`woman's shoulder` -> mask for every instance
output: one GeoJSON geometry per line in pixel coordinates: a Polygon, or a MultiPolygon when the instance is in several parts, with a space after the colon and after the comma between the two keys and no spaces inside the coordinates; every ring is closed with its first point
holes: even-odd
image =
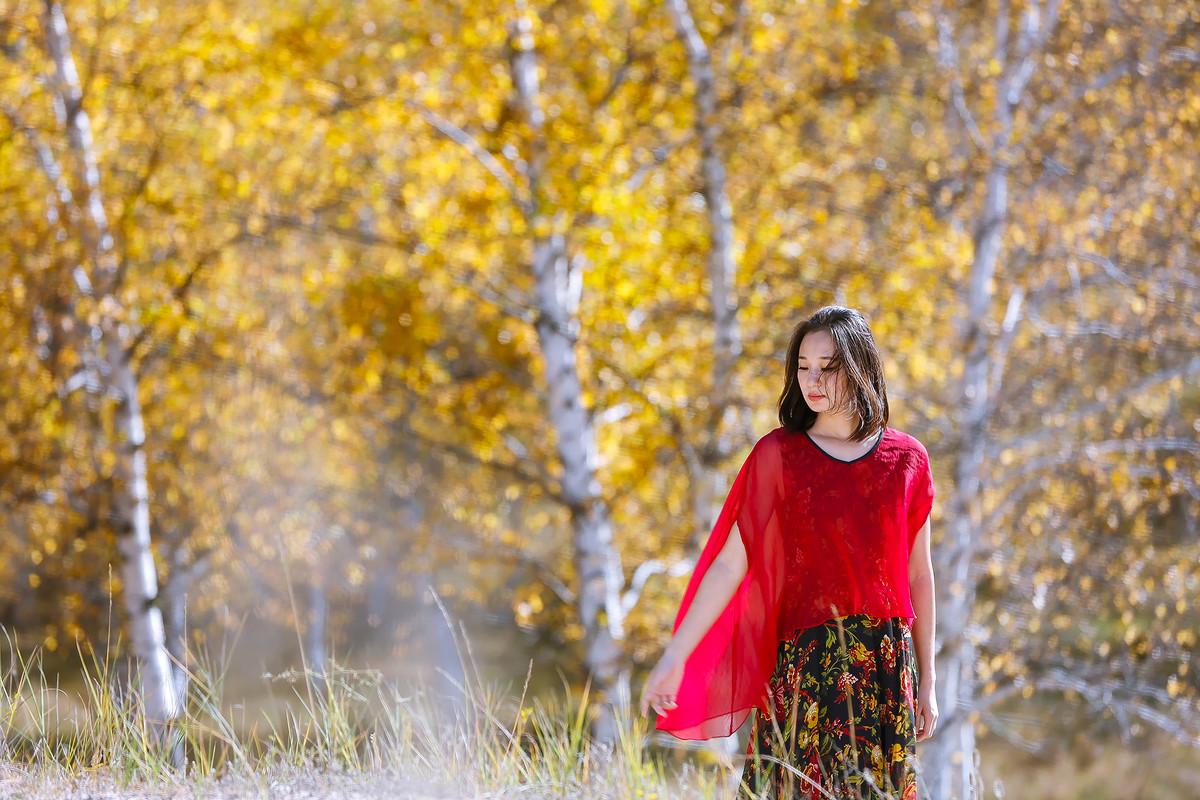
{"type": "MultiPolygon", "coordinates": [[[[926,446],[918,437],[906,431],[890,426],[886,426],[881,446],[886,443],[891,451],[907,455],[918,460],[927,460],[929,456],[926,446]]],[[[752,451],[766,450],[771,451],[777,451],[784,443],[792,441],[798,434],[782,426],[777,426],[759,437],[754,443],[752,451]]]]}
{"type": "Polygon", "coordinates": [[[929,460],[929,453],[923,442],[913,434],[889,426],[888,429],[891,433],[889,440],[894,451],[904,456],[904,462],[913,465],[920,465],[927,464],[929,460]]]}
{"type": "Polygon", "coordinates": [[[924,444],[914,435],[903,430],[888,426],[888,430],[892,431],[892,439],[895,444],[906,449],[918,450],[927,452],[924,444]]]}
{"type": "Polygon", "coordinates": [[[759,450],[778,451],[783,443],[794,434],[782,426],[777,426],[758,438],[753,447],[754,450],[759,450]]]}
{"type": "Polygon", "coordinates": [[[788,433],[787,429],[782,426],[777,426],[761,436],[757,440],[756,444],[766,442],[773,443],[777,442],[780,438],[788,433]]]}
{"type": "Polygon", "coordinates": [[[784,443],[790,434],[784,427],[779,426],[758,437],[749,451],[748,457],[764,467],[781,466],[783,462],[784,443]]]}

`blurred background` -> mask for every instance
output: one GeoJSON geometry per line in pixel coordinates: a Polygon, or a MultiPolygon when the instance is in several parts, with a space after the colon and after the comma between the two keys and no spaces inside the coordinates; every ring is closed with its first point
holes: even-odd
{"type": "MultiPolygon", "coordinates": [[[[85,644],[141,663],[148,707],[170,716],[191,650],[215,646],[231,653],[230,692],[252,695],[264,674],[337,659],[450,692],[462,668],[450,625],[466,630],[482,673],[534,693],[588,681],[598,701],[637,687],[668,638],[683,587],[738,465],[758,437],[775,427],[786,340],[798,321],[830,302],[862,310],[885,356],[892,424],[928,445],[937,487],[932,544],[938,593],[938,733],[919,750],[935,797],[963,797],[975,765],[987,797],[1183,798],[1200,786],[1200,696],[1195,664],[1200,583],[1200,212],[1200,5],[1159,0],[934,2],[558,0],[554,2],[0,0],[0,625],[70,685],[85,644]]],[[[592,730],[611,737],[611,722],[598,702],[592,730]]]]}

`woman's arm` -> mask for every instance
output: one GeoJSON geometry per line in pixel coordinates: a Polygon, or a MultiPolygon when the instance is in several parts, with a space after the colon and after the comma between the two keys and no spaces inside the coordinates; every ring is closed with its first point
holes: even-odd
{"type": "Polygon", "coordinates": [[[913,634],[916,651],[920,681],[934,683],[935,677],[933,646],[935,625],[934,582],[930,549],[930,522],[928,518],[916,537],[909,559],[909,577],[910,595],[914,613],[913,634]]]}
{"type": "Polygon", "coordinates": [[[733,594],[747,573],[747,556],[740,532],[735,521],[729,536],[702,581],[684,619],[670,641],[664,654],[669,653],[684,661],[725,608],[733,594]]]}
{"type": "Polygon", "coordinates": [[[909,562],[909,574],[910,594],[915,617],[912,630],[918,665],[918,683],[915,700],[915,720],[919,742],[931,737],[936,726],[938,715],[935,687],[936,681],[933,649],[936,623],[935,599],[935,589],[930,548],[931,526],[928,518],[915,539],[909,562]]]}
{"type": "Polygon", "coordinates": [[[647,678],[643,690],[640,706],[643,716],[651,705],[660,716],[676,706],[676,693],[682,678],[683,666],[689,655],[724,609],[745,576],[748,568],[745,548],[740,531],[735,521],[726,541],[704,576],[687,612],[660,659],[647,678]]]}

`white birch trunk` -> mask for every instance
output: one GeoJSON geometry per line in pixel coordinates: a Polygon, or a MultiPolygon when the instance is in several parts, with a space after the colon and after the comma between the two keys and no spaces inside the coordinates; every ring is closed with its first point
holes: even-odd
{"type": "MultiPolygon", "coordinates": [[[[557,437],[558,454],[562,465],[562,490],[571,515],[575,563],[579,584],[577,603],[585,639],[585,664],[602,701],[617,702],[628,698],[628,672],[623,663],[624,613],[622,602],[624,575],[614,542],[610,512],[602,498],[596,474],[594,427],[584,403],[575,350],[579,328],[577,313],[582,287],[582,264],[569,258],[566,239],[540,205],[545,174],[546,150],[531,21],[523,10],[509,28],[511,71],[521,110],[532,131],[531,156],[526,170],[530,199],[524,208],[533,239],[533,269],[538,310],[536,329],[544,361],[550,420],[557,437]]],[[[616,740],[612,709],[604,702],[593,730],[596,739],[605,743],[616,740]]]]}
{"type": "Polygon", "coordinates": [[[421,620],[421,640],[425,647],[424,653],[427,664],[433,669],[432,681],[449,717],[453,719],[463,719],[466,709],[466,697],[464,692],[468,679],[462,654],[459,649],[454,620],[447,608],[443,614],[444,604],[439,602],[433,569],[429,567],[421,569],[413,578],[417,590],[416,599],[421,620]]]}
{"type": "MultiPolygon", "coordinates": [[[[701,150],[701,193],[705,200],[709,234],[708,271],[710,286],[710,303],[714,332],[709,419],[701,429],[713,438],[691,466],[694,531],[688,551],[698,553],[715,524],[728,483],[722,467],[732,446],[725,424],[734,385],[734,368],[742,349],[735,290],[736,270],[733,248],[734,235],[732,209],[728,194],[725,164],[719,150],[720,130],[715,76],[711,52],[696,24],[687,0],[666,0],[677,34],[687,53],[690,74],[694,83],[694,125],[701,150]]],[[[730,757],[742,751],[744,730],[713,741],[713,746],[730,757]]]]}
{"type": "MultiPolygon", "coordinates": [[[[464,689],[467,685],[467,675],[462,654],[459,650],[455,622],[440,600],[436,587],[436,570],[431,558],[419,563],[410,554],[400,560],[413,571],[408,575],[415,587],[414,600],[420,620],[421,641],[426,663],[433,673],[431,680],[445,705],[449,717],[462,719],[466,709],[464,689]]],[[[416,532],[425,521],[426,515],[424,499],[414,494],[407,494],[399,499],[407,530],[416,532]]],[[[403,439],[403,451],[406,458],[415,461],[420,456],[417,441],[409,436],[403,439]]]]}
{"type": "MultiPolygon", "coordinates": [[[[99,300],[99,321],[85,345],[85,355],[95,371],[95,380],[88,380],[88,388],[103,398],[113,394],[120,398],[116,420],[120,440],[115,447],[114,484],[119,487],[113,500],[125,608],[134,652],[138,660],[143,700],[148,719],[159,725],[177,717],[179,705],[173,683],[158,595],[158,578],[152,549],[143,418],[138,395],[138,382],[126,355],[131,338],[129,327],[118,320],[119,301],[113,293],[117,270],[88,116],[83,107],[79,77],[70,47],[69,29],[60,3],[46,0],[42,21],[47,50],[55,68],[51,78],[58,117],[65,126],[72,151],[79,166],[84,216],[79,226],[87,252],[95,265],[94,284],[81,269],[77,270],[76,281],[99,300]]],[[[82,329],[89,330],[87,320],[80,320],[82,329]]]]}
{"type": "MultiPolygon", "coordinates": [[[[933,800],[965,800],[982,795],[976,762],[976,645],[968,635],[977,592],[971,572],[982,538],[978,525],[983,516],[976,499],[982,496],[987,442],[986,422],[995,405],[989,378],[996,365],[986,326],[991,316],[995,281],[1004,245],[1009,209],[1008,149],[1014,137],[1014,113],[1028,82],[1041,45],[1057,23],[1058,7],[1055,0],[1026,7],[1013,59],[1009,58],[1008,3],[1004,0],[996,12],[995,56],[1003,69],[993,115],[993,130],[981,214],[974,229],[974,253],[965,300],[961,336],[966,354],[961,385],[960,450],[954,480],[955,490],[946,512],[947,532],[942,543],[933,549],[936,579],[936,698],[940,716],[934,737],[922,745],[921,758],[925,786],[933,800]]],[[[944,26],[942,47],[954,48],[952,36],[944,26]]],[[[946,52],[945,59],[957,70],[957,55],[946,52]]],[[[964,127],[974,129],[973,119],[963,118],[964,127]]]]}
{"type": "Polygon", "coordinates": [[[328,599],[324,576],[318,574],[313,576],[308,588],[308,615],[304,641],[307,667],[311,672],[314,686],[321,688],[325,687],[328,667],[328,653],[326,644],[328,629],[328,599]]]}
{"type": "Polygon", "coordinates": [[[709,234],[708,271],[711,286],[710,301],[714,327],[713,364],[710,419],[706,430],[719,431],[733,391],[733,370],[742,348],[735,291],[736,266],[733,252],[734,238],[732,211],[727,189],[726,169],[719,148],[720,131],[715,76],[710,51],[699,31],[686,0],[668,0],[667,4],[672,15],[678,35],[688,54],[689,71],[695,84],[694,103],[694,126],[700,143],[702,176],[701,193],[705,200],[709,234]]]}

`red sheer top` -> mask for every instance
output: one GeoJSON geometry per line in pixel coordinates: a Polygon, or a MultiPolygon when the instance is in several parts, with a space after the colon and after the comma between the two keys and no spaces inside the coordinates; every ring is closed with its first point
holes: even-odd
{"type": "Polygon", "coordinates": [[[763,688],[774,669],[778,643],[796,630],[856,612],[915,619],[908,585],[908,556],[932,508],[934,486],[927,449],[913,436],[887,426],[868,452],[853,460],[841,460],[821,449],[806,432],[791,432],[780,426],[758,440],[739,470],[684,593],[673,629],[678,630],[704,577],[736,523],[747,552],[748,572],[725,608],[686,660],[675,708],[658,717],[655,727],[683,739],[703,739],[730,735],[742,725],[753,707],[767,709],[763,688]]]}

